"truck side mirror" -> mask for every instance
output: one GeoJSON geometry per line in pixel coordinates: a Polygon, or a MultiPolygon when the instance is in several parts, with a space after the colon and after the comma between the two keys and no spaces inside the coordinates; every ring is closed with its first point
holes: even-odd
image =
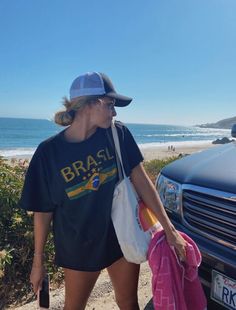
{"type": "Polygon", "coordinates": [[[236,125],[235,123],[232,127],[231,132],[231,136],[235,138],[236,138],[236,125]]]}

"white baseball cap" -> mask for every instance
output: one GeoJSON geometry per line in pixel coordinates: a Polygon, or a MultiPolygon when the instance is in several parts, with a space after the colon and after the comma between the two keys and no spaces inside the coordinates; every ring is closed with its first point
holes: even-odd
{"type": "Polygon", "coordinates": [[[127,106],[132,100],[132,98],[121,95],[116,92],[113,85],[111,81],[105,74],[96,72],[88,72],[84,74],[77,77],[73,82],[70,88],[70,99],[77,98],[83,96],[106,96],[115,99],[115,106],[121,106],[119,107],[127,106]]]}

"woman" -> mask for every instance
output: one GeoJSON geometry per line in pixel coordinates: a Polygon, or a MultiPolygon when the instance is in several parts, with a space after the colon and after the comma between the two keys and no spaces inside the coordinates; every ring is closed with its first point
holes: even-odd
{"type": "MultiPolygon", "coordinates": [[[[131,98],[117,94],[110,80],[106,75],[95,72],[90,72],[76,78],[70,87],[70,100],[65,99],[64,103],[66,110],[59,112],[55,115],[55,122],[68,128],[55,136],[41,143],[37,149],[31,161],[27,174],[20,204],[23,209],[34,211],[34,223],[35,251],[30,279],[35,293],[40,288],[45,271],[43,258],[44,248],[51,221],[53,225],[55,248],[55,261],[57,265],[63,267],[65,276],[65,310],[79,310],[85,308],[89,296],[102,269],[107,268],[110,277],[114,288],[116,301],[120,309],[132,310],[139,309],[137,294],[139,271],[139,265],[127,262],[124,258],[118,243],[111,219],[111,210],[114,188],[117,181],[117,173],[114,146],[111,142],[111,127],[112,118],[116,115],[115,106],[125,106],[132,102],[131,98]]],[[[117,127],[126,174],[129,175],[138,193],[143,200],[156,214],[165,231],[169,244],[173,245],[181,259],[185,259],[185,242],[172,225],[166,214],[155,189],[145,172],[142,165],[143,158],[131,134],[123,124],[117,122],[117,127]]]]}

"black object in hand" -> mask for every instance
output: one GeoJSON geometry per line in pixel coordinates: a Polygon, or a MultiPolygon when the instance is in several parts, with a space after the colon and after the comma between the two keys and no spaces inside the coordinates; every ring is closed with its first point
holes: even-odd
{"type": "Polygon", "coordinates": [[[39,307],[44,308],[49,308],[49,277],[50,276],[46,275],[43,280],[42,285],[42,287],[40,291],[39,289],[38,295],[39,307]]]}

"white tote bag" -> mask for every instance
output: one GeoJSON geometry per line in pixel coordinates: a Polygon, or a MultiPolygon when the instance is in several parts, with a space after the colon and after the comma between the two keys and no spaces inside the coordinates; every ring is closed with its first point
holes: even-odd
{"type": "Polygon", "coordinates": [[[111,215],[115,231],[122,251],[127,261],[139,264],[147,260],[147,254],[149,243],[154,232],[161,229],[161,225],[151,210],[145,206],[143,202],[139,200],[138,196],[129,178],[125,174],[120,150],[120,146],[116,127],[112,123],[112,132],[117,154],[117,164],[120,180],[115,189],[113,198],[112,211],[111,215]],[[121,180],[121,175],[120,166],[123,173],[123,177],[121,180]]]}

